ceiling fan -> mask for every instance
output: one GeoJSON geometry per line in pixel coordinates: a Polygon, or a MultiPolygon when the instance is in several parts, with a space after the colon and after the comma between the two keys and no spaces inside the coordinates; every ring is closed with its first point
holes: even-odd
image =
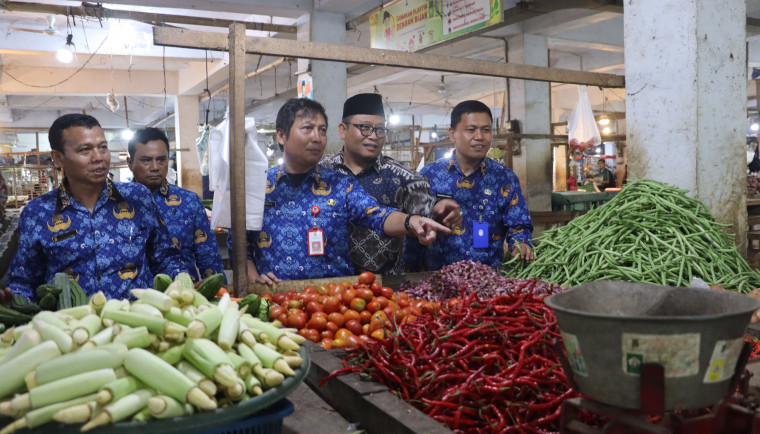
{"type": "Polygon", "coordinates": [[[55,26],[55,14],[50,14],[45,17],[46,24],[47,22],[47,28],[40,25],[20,26],[7,26],[7,29],[12,30],[43,34],[50,36],[56,36],[60,34],[60,32],[55,26]]]}

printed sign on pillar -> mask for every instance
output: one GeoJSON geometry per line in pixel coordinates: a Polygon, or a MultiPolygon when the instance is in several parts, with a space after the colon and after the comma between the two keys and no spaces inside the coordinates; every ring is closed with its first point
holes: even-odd
{"type": "Polygon", "coordinates": [[[314,99],[313,86],[313,82],[312,77],[310,73],[304,73],[299,76],[298,81],[297,89],[298,93],[298,98],[307,98],[312,100],[314,99]]]}

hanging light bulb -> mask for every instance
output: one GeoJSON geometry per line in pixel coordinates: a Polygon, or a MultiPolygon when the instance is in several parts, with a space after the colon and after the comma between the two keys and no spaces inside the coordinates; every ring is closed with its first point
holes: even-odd
{"type": "Polygon", "coordinates": [[[121,131],[121,136],[123,139],[128,141],[131,140],[134,135],[134,131],[128,128],[125,129],[121,131]]]}
{"type": "Polygon", "coordinates": [[[73,34],[68,34],[67,36],[65,45],[58,49],[56,53],[56,57],[60,62],[65,63],[70,63],[73,59],[75,51],[75,47],[72,41],[73,37],[73,34]]]}
{"type": "Polygon", "coordinates": [[[599,125],[604,126],[606,126],[610,124],[610,120],[608,116],[605,114],[603,114],[599,119],[598,121],[599,125]]]}
{"type": "Polygon", "coordinates": [[[391,125],[395,125],[399,123],[400,122],[400,118],[398,115],[394,114],[392,114],[389,119],[389,121],[391,125]]]}

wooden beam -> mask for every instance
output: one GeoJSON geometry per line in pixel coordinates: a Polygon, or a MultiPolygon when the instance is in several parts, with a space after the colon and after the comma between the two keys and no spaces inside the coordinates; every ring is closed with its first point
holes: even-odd
{"type": "MultiPolygon", "coordinates": [[[[411,53],[315,42],[253,37],[246,37],[246,52],[254,54],[271,55],[295,58],[393,66],[416,69],[549,82],[579,84],[609,88],[625,87],[624,77],[617,75],[508,63],[415,53],[411,53]]],[[[174,28],[154,27],[154,45],[226,51],[226,38],[224,34],[211,33],[174,28]]]]}
{"type": "MultiPolygon", "coordinates": [[[[210,18],[148,13],[104,8],[102,5],[84,2],[79,6],[60,6],[44,4],[7,1],[0,1],[0,8],[8,11],[55,14],[60,15],[78,14],[89,17],[102,18],[127,19],[155,25],[161,25],[166,23],[196,25],[225,28],[235,21],[210,18]]],[[[296,34],[297,26],[292,26],[255,22],[243,22],[246,29],[251,30],[296,34]]]]}
{"type": "Polygon", "coordinates": [[[229,43],[230,121],[229,127],[230,133],[230,193],[233,271],[234,290],[236,297],[246,297],[247,289],[246,220],[245,176],[245,143],[246,139],[245,126],[245,27],[239,23],[231,24],[228,37],[229,43]]]}

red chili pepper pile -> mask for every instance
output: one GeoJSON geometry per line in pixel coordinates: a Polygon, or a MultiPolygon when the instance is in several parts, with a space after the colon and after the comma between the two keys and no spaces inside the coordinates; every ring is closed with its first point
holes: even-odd
{"type": "Polygon", "coordinates": [[[527,281],[525,290],[482,300],[473,292],[460,302],[446,305],[436,314],[422,314],[416,320],[400,324],[387,340],[367,342],[363,348],[353,350],[344,361],[344,367],[325,378],[322,382],[343,373],[358,372],[386,385],[402,398],[451,429],[485,433],[526,432],[532,433],[556,430],[562,400],[578,395],[568,385],[552,342],[560,337],[553,312],[530,290],[535,282],[527,281]]]}
{"type": "Polygon", "coordinates": [[[758,358],[760,358],[760,341],[756,338],[746,335],[745,338],[745,342],[747,342],[752,343],[753,347],[749,357],[750,360],[758,358]]]}

